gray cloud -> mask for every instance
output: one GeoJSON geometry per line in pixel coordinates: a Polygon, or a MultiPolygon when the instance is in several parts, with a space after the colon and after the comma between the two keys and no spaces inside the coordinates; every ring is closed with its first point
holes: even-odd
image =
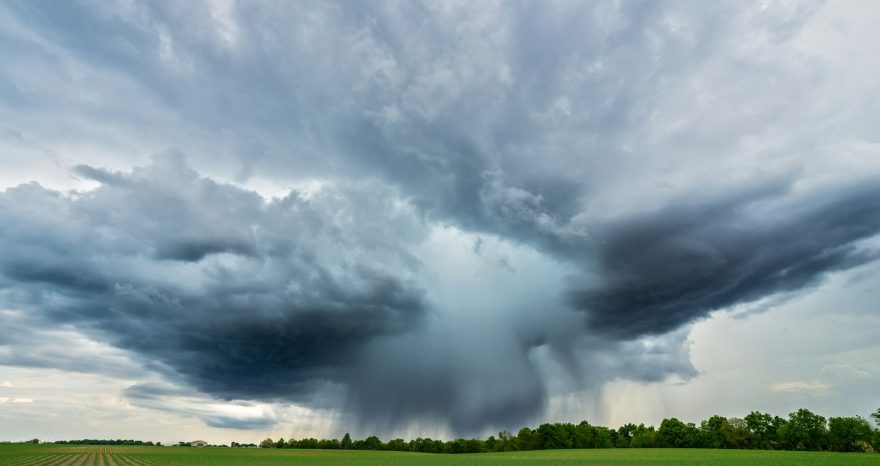
{"type": "MultiPolygon", "coordinates": [[[[162,362],[204,392],[227,398],[297,399],[310,395],[312,382],[339,379],[347,356],[373,339],[399,333],[417,326],[426,310],[422,291],[403,275],[409,266],[394,258],[401,253],[394,244],[378,242],[366,222],[355,221],[360,209],[378,207],[384,200],[374,191],[371,199],[349,197],[334,208],[318,199],[305,200],[296,194],[267,203],[254,194],[199,177],[174,156],[128,175],[116,174],[124,183],[106,185],[75,199],[31,184],[12,189],[0,197],[5,248],[0,256],[1,286],[8,290],[6,303],[31,310],[54,322],[74,325],[114,345],[162,362]]],[[[388,228],[407,228],[408,219],[385,218],[388,228]]],[[[337,196],[358,196],[341,192],[337,196]]]]}
{"type": "Polygon", "coordinates": [[[601,285],[576,288],[569,293],[572,304],[590,314],[590,326],[606,334],[613,333],[628,339],[639,335],[665,333],[712,311],[755,300],[777,293],[795,291],[815,284],[826,273],[855,267],[876,259],[877,251],[858,247],[858,242],[872,237],[880,231],[880,195],[876,180],[870,179],[828,192],[815,193],[807,199],[788,199],[762,192],[705,203],[699,201],[671,206],[610,224],[595,239],[600,245],[597,252],[601,285]]]}

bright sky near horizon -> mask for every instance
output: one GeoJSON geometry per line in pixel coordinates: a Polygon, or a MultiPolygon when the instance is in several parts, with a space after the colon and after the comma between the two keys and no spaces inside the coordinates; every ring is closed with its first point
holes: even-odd
{"type": "Polygon", "coordinates": [[[880,59],[880,3],[871,1],[789,2],[616,1],[562,2],[26,1],[0,2],[0,439],[134,438],[163,441],[256,442],[266,437],[471,436],[551,421],[581,421],[612,426],[675,417],[688,421],[759,410],[784,415],[803,406],[826,416],[867,415],[880,407],[880,234],[880,59]]]}

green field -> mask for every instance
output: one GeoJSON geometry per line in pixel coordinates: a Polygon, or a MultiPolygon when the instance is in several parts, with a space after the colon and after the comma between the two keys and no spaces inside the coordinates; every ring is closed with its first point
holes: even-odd
{"type": "Polygon", "coordinates": [[[0,446],[0,465],[107,466],[137,465],[146,466],[185,465],[269,465],[292,464],[321,465],[374,465],[378,466],[415,465],[566,465],[769,465],[792,464],[823,465],[880,465],[880,454],[856,454],[772,451],[683,449],[629,449],[561,450],[453,455],[394,452],[319,450],[207,448],[115,446],[91,446],[4,444],[0,446]]]}

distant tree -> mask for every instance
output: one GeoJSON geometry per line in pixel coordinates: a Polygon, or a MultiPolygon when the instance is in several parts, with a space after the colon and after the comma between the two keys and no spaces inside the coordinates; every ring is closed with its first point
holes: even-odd
{"type": "Polygon", "coordinates": [[[781,417],[755,411],[744,417],[749,437],[749,441],[752,448],[765,449],[775,449],[780,447],[779,431],[787,422],[781,417]]]}
{"type": "Polygon", "coordinates": [[[570,424],[564,424],[556,423],[552,424],[546,423],[539,426],[536,432],[540,440],[541,449],[568,449],[572,448],[572,443],[574,427],[570,424]]]}
{"type": "Polygon", "coordinates": [[[34,438],[26,442],[26,443],[39,444],[40,442],[38,438],[34,438]]]}
{"type": "Polygon", "coordinates": [[[464,453],[480,453],[485,451],[485,442],[480,439],[473,438],[471,439],[464,440],[464,453]]]}
{"type": "Polygon", "coordinates": [[[388,441],[385,445],[385,449],[392,451],[408,451],[408,445],[401,437],[396,439],[392,439],[388,441]]]}
{"type": "Polygon", "coordinates": [[[631,447],[636,448],[655,448],[661,446],[661,442],[657,431],[651,426],[646,427],[644,424],[641,424],[635,428],[630,444],[631,447]]]}
{"type": "Polygon", "coordinates": [[[266,438],[266,439],[260,442],[259,447],[262,448],[272,448],[275,446],[275,442],[270,438],[266,438]]]}
{"type": "Polygon", "coordinates": [[[627,448],[631,446],[630,444],[633,437],[637,428],[638,427],[631,423],[627,423],[619,427],[617,431],[617,435],[615,445],[615,447],[622,448],[627,448]]]}
{"type": "Polygon", "coordinates": [[[382,441],[376,436],[368,436],[364,441],[364,449],[369,450],[381,450],[383,446],[382,441]]]}
{"type": "Polygon", "coordinates": [[[509,451],[513,449],[513,443],[511,435],[507,430],[499,432],[498,443],[500,451],[509,451]]]}
{"type": "Polygon", "coordinates": [[[494,435],[490,435],[485,441],[485,448],[487,451],[492,452],[499,451],[498,448],[498,441],[494,435]]]}
{"type": "Polygon", "coordinates": [[[719,415],[715,415],[706,420],[702,421],[700,427],[701,441],[699,446],[707,448],[728,448],[729,444],[728,440],[731,437],[732,429],[727,419],[719,415]]]}
{"type": "Polygon", "coordinates": [[[740,418],[728,418],[728,424],[730,425],[731,429],[726,440],[729,447],[732,448],[742,449],[749,448],[749,434],[745,420],[740,418]]]}
{"type": "Polygon", "coordinates": [[[875,412],[870,415],[874,420],[876,424],[880,427],[880,408],[878,408],[875,412]]]}
{"type": "Polygon", "coordinates": [[[283,438],[279,438],[279,439],[275,444],[275,448],[284,448],[286,445],[286,443],[284,439],[283,438]]]}
{"type": "Polygon", "coordinates": [[[699,432],[694,424],[687,424],[675,418],[671,418],[662,420],[659,430],[657,431],[663,446],[667,447],[682,448],[692,447],[698,443],[699,432]]]}
{"type": "Polygon", "coordinates": [[[317,449],[319,442],[316,438],[305,438],[296,442],[296,443],[294,448],[307,449],[317,449]]]}
{"type": "Polygon", "coordinates": [[[523,427],[518,433],[516,437],[516,443],[517,449],[522,451],[543,449],[542,448],[540,436],[534,431],[527,427],[523,427]]]}
{"type": "Polygon", "coordinates": [[[342,439],[340,445],[342,449],[344,449],[348,450],[352,449],[352,441],[350,436],[349,433],[345,433],[345,434],[342,439]]]}
{"type": "Polygon", "coordinates": [[[780,428],[780,434],[781,440],[785,443],[788,448],[798,450],[809,450],[820,451],[825,449],[827,431],[825,418],[815,414],[808,410],[803,408],[790,414],[788,422],[780,428]]]}
{"type": "Polygon", "coordinates": [[[857,416],[855,417],[833,417],[829,419],[828,426],[828,440],[832,450],[845,452],[870,451],[874,449],[870,446],[874,432],[867,420],[857,416]]]}
{"type": "Polygon", "coordinates": [[[575,426],[571,435],[571,446],[568,448],[595,448],[596,440],[595,432],[592,426],[587,421],[583,421],[575,426]]]}
{"type": "Polygon", "coordinates": [[[318,441],[317,449],[341,449],[341,442],[337,439],[323,439],[318,441]]]}
{"type": "Polygon", "coordinates": [[[592,426],[595,441],[594,448],[613,448],[617,440],[617,431],[603,426],[592,426]]]}

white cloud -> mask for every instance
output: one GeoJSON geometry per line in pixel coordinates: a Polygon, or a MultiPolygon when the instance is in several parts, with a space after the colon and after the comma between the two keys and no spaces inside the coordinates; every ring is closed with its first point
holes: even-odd
{"type": "Polygon", "coordinates": [[[829,392],[831,388],[829,385],[823,382],[817,380],[815,381],[799,381],[779,383],[774,384],[769,387],[771,391],[776,392],[788,393],[797,392],[808,392],[816,394],[824,394],[829,392]]]}

